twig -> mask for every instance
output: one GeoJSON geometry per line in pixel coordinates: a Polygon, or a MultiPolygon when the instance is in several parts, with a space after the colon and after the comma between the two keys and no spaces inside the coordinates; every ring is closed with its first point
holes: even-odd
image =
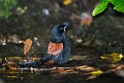
{"type": "Polygon", "coordinates": [[[61,70],[59,71],[64,70],[62,71],[66,70],[70,70],[70,72],[74,71],[75,70],[87,71],[91,71],[98,70],[98,68],[91,67],[86,65],[82,66],[78,66],[72,67],[59,67],[45,68],[31,68],[33,67],[29,68],[18,68],[19,71],[21,71],[21,73],[26,70],[33,72],[33,71],[36,72],[46,72],[44,71],[49,72],[53,71],[57,71],[61,70]]]}

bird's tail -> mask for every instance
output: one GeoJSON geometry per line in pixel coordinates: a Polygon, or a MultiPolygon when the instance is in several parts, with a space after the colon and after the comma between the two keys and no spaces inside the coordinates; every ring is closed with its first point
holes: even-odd
{"type": "Polygon", "coordinates": [[[38,67],[44,64],[44,62],[49,61],[47,60],[51,59],[52,56],[47,53],[44,55],[44,57],[37,61],[33,61],[23,62],[19,62],[19,66],[22,67],[38,67]]]}
{"type": "Polygon", "coordinates": [[[38,60],[40,61],[33,61],[23,62],[19,62],[20,67],[38,67],[43,64],[42,60],[38,60]]]}

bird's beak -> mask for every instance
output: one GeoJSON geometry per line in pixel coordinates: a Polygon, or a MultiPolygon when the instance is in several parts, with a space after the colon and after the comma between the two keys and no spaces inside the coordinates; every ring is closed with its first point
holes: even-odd
{"type": "Polygon", "coordinates": [[[65,31],[67,30],[65,29],[73,23],[71,22],[65,22],[64,25],[65,25],[64,30],[65,31]]]}

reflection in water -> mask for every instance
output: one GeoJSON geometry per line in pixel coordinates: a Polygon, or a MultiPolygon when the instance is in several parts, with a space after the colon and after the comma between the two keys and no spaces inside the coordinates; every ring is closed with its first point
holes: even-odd
{"type": "Polygon", "coordinates": [[[66,83],[65,78],[66,80],[66,75],[68,75],[63,73],[61,74],[55,73],[57,74],[50,74],[51,79],[51,83],[66,83]]]}
{"type": "MultiPolygon", "coordinates": [[[[6,76],[5,83],[90,83],[88,82],[93,83],[101,83],[102,80],[102,83],[124,83],[124,82],[123,78],[120,77],[115,75],[114,73],[111,73],[99,75],[99,76],[93,79],[88,80],[86,79],[90,76],[88,75],[86,75],[86,73],[82,71],[80,71],[77,73],[61,72],[60,73],[52,72],[51,73],[47,71],[43,72],[35,72],[31,73],[31,71],[24,71],[23,73],[15,72],[15,73],[13,72],[9,73],[5,72],[6,74],[7,75],[1,74],[0,73],[0,78],[4,78],[4,76],[6,76]]],[[[0,79],[0,83],[4,83],[3,79],[2,82],[0,79]]]]}

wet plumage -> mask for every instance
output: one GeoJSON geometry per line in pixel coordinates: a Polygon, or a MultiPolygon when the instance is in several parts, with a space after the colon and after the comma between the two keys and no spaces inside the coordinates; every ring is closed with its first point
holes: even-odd
{"type": "Polygon", "coordinates": [[[53,27],[53,28],[50,35],[50,41],[48,47],[47,52],[41,60],[39,61],[24,62],[20,62],[19,65],[22,67],[35,67],[39,65],[45,64],[49,64],[60,65],[68,62],[68,61],[70,57],[70,49],[71,51],[70,46],[70,44],[68,39],[66,35],[66,28],[70,25],[72,24],[70,23],[62,23],[64,24],[59,24],[53,27]]]}

